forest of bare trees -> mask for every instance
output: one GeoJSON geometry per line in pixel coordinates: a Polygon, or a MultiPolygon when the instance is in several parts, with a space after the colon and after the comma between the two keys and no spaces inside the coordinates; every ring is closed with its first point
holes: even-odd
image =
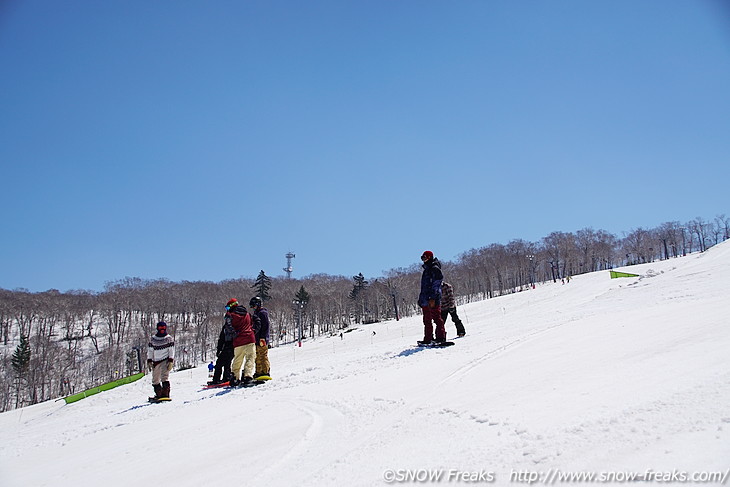
{"type": "MultiPolygon", "coordinates": [[[[73,393],[138,372],[146,357],[146,344],[158,321],[166,321],[176,341],[176,367],[188,368],[213,359],[226,301],[233,296],[245,303],[259,292],[261,275],[267,277],[266,302],[272,321],[272,347],[316,336],[338,334],[346,328],[418,313],[417,300],[421,273],[420,263],[391,270],[381,277],[313,275],[298,279],[268,278],[263,271],[257,279],[239,279],[220,282],[176,282],[127,278],[107,283],[101,292],[52,290],[36,293],[21,289],[0,291],[0,357],[3,365],[0,386],[0,412],[73,393]]],[[[460,304],[521,291],[544,282],[615,267],[675,258],[711,247],[730,236],[730,219],[722,215],[709,222],[699,218],[686,223],[668,222],[652,229],[637,228],[619,238],[603,230],[583,229],[574,233],[554,232],[537,242],[518,240],[465,251],[454,261],[442,263],[445,279],[453,284],[460,304]]]]}

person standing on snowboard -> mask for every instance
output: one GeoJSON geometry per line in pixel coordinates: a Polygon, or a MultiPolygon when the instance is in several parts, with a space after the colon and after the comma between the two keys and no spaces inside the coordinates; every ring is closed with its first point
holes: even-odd
{"type": "Polygon", "coordinates": [[[231,321],[225,320],[218,339],[216,353],[217,358],[215,364],[213,378],[211,384],[219,384],[223,382],[230,381],[232,377],[231,367],[231,363],[234,357],[234,348],[233,341],[237,334],[233,326],[231,321]]]}
{"type": "Polygon", "coordinates": [[[152,383],[155,394],[154,399],[166,398],[170,398],[170,389],[169,374],[173,367],[174,361],[174,340],[172,336],[167,333],[167,324],[162,321],[157,324],[157,333],[151,336],[148,346],[147,358],[148,368],[152,373],[152,383]]]}
{"type": "Polygon", "coordinates": [[[441,298],[441,285],[443,278],[440,262],[434,256],[432,251],[427,250],[423,252],[421,257],[423,270],[421,281],[421,289],[418,300],[418,305],[423,309],[424,337],[423,341],[418,343],[428,344],[434,341],[434,330],[432,321],[436,324],[435,333],[435,341],[441,343],[446,341],[446,334],[444,322],[441,316],[441,310],[440,306],[441,298]]]}
{"type": "Polygon", "coordinates": [[[236,331],[236,335],[233,340],[234,354],[232,369],[233,378],[231,380],[232,386],[242,383],[247,383],[252,380],[255,366],[256,352],[255,336],[252,324],[252,319],[246,308],[240,305],[236,299],[230,299],[226,306],[228,311],[225,316],[225,324],[230,323],[236,331]]]}
{"type": "Polygon", "coordinates": [[[441,317],[445,324],[448,315],[450,314],[457,330],[457,336],[462,338],[466,334],[464,326],[457,313],[455,300],[453,286],[447,282],[443,281],[441,286],[442,290],[441,311],[441,317]]]}
{"type": "Polygon", "coordinates": [[[251,299],[249,303],[253,318],[256,341],[256,363],[255,372],[253,378],[256,379],[263,376],[270,377],[270,363],[268,357],[268,349],[270,337],[270,325],[268,311],[263,305],[263,300],[257,296],[251,299]]]}

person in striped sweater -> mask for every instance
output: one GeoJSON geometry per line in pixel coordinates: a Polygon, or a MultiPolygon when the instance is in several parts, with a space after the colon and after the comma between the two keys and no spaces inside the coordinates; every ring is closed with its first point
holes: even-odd
{"type": "Polygon", "coordinates": [[[445,322],[449,314],[450,314],[457,330],[457,336],[462,338],[466,334],[464,326],[457,313],[455,300],[453,286],[447,282],[443,281],[441,285],[442,292],[441,307],[441,317],[445,324],[445,322]]]}
{"type": "Polygon", "coordinates": [[[148,346],[147,361],[149,370],[152,371],[152,383],[155,394],[154,399],[166,398],[170,398],[170,389],[169,374],[173,367],[174,361],[174,340],[172,336],[167,333],[167,327],[166,323],[161,321],[157,325],[157,333],[151,336],[148,346]]]}

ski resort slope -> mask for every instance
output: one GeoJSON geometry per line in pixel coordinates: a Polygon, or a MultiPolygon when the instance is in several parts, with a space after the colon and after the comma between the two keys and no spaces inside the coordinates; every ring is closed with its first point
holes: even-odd
{"type": "MultiPolygon", "coordinates": [[[[641,277],[610,279],[608,271],[577,276],[568,283],[548,283],[531,290],[458,307],[468,333],[451,348],[423,349],[412,346],[423,335],[420,317],[362,326],[343,335],[270,350],[273,381],[251,389],[200,390],[207,379],[206,365],[171,375],[173,402],[148,405],[149,378],[70,404],[51,402],[0,414],[0,486],[95,486],[162,485],[371,486],[441,474],[441,483],[507,485],[538,477],[544,482],[560,483],[558,474],[615,475],[665,471],[695,475],[729,472],[730,461],[730,241],[702,253],[623,269],[641,277]]],[[[447,323],[449,338],[456,334],[452,322],[447,323]]]]}

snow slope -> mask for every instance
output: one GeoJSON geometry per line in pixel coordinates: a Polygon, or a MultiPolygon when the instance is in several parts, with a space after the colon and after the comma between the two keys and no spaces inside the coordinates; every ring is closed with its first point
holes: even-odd
{"type": "MultiPolygon", "coordinates": [[[[206,366],[171,375],[173,403],[154,405],[145,403],[151,389],[148,378],[71,404],[51,402],[0,414],[0,485],[4,486],[165,484],[179,486],[217,485],[232,482],[255,486],[372,486],[409,476],[441,475],[457,484],[454,472],[502,486],[540,474],[543,481],[556,480],[555,473],[677,472],[726,474],[730,469],[730,241],[701,254],[626,268],[640,278],[610,279],[608,271],[579,276],[566,285],[548,283],[535,289],[458,308],[469,334],[447,349],[421,349],[411,346],[423,336],[420,317],[363,326],[340,337],[305,342],[304,346],[272,349],[270,355],[275,380],[253,389],[200,391],[208,375],[206,366]]],[[[448,321],[449,337],[456,332],[448,321]]]]}

